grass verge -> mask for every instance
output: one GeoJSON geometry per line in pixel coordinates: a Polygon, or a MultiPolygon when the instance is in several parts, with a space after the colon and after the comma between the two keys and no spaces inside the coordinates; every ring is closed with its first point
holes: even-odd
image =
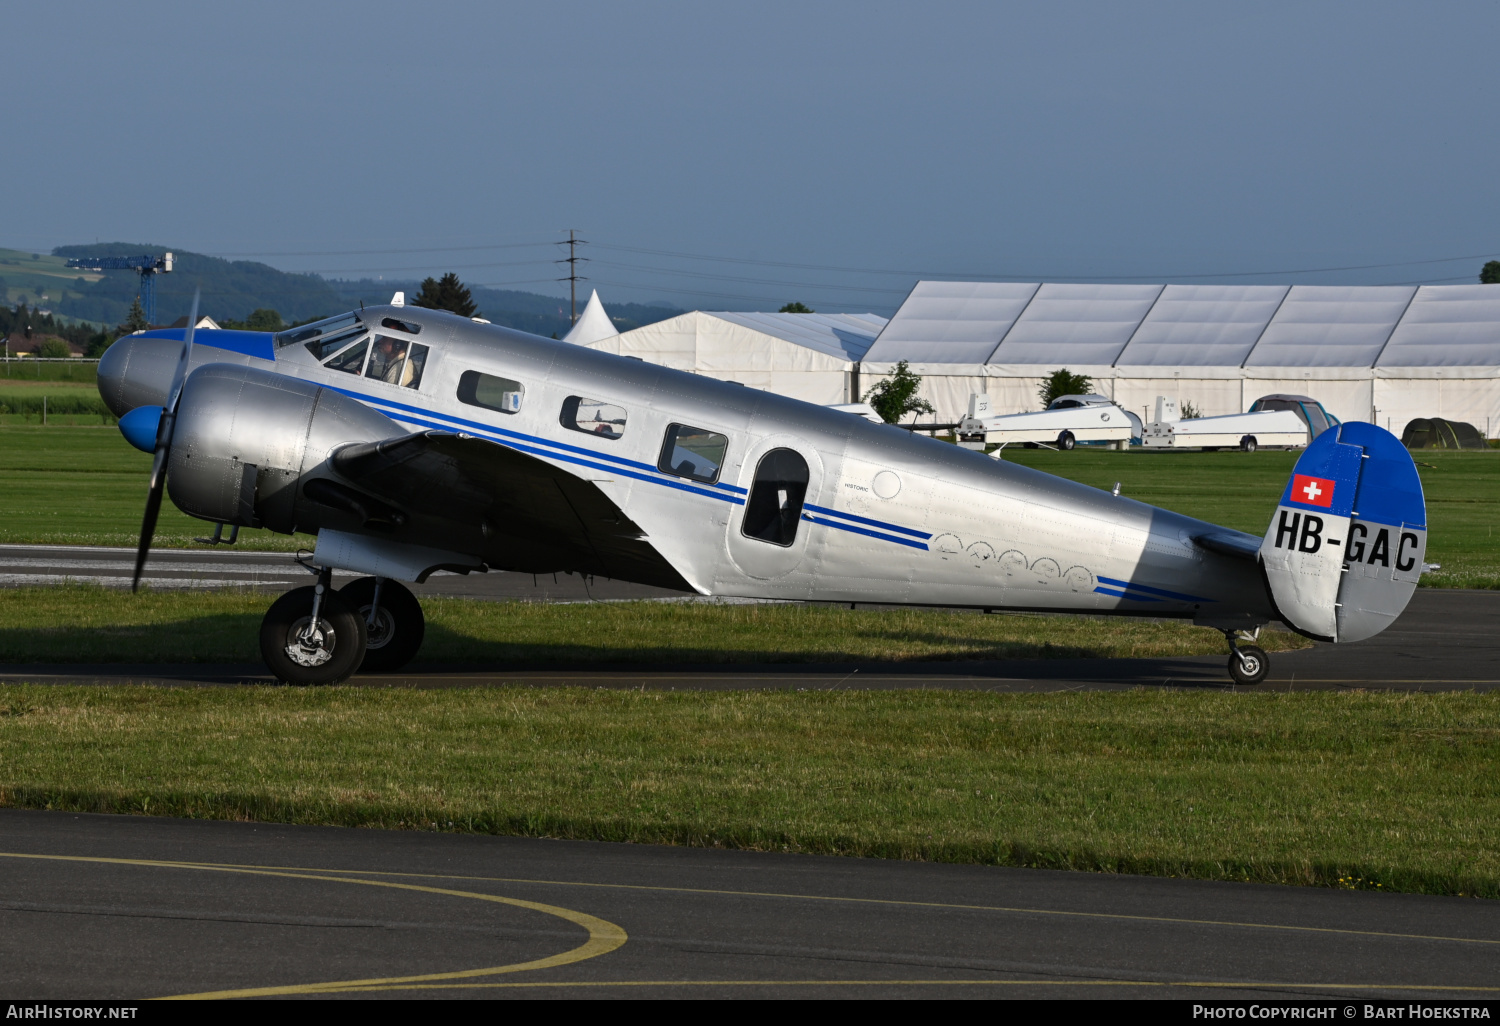
{"type": "Polygon", "coordinates": [[[1099,692],[1045,695],[926,691],[677,693],[558,689],[431,691],[351,689],[175,689],[0,686],[0,803],[16,807],[680,844],[1500,897],[1500,796],[1492,782],[1500,749],[1500,696],[1484,694],[1099,692]]]}
{"type": "MultiPolygon", "coordinates": [[[[553,604],[430,597],[422,600],[428,629],[419,661],[507,666],[558,663],[780,663],[1084,657],[1156,657],[1224,653],[1224,643],[1219,632],[1182,623],[1103,618],[1087,620],[1058,616],[958,614],[927,610],[852,610],[829,606],[638,602],[553,604]]],[[[0,590],[0,662],[259,662],[259,622],[275,596],[262,591],[148,592],[133,596],[98,586],[64,585],[0,590]]],[[[1288,632],[1263,632],[1262,646],[1272,651],[1309,647],[1311,643],[1288,632]]]]}

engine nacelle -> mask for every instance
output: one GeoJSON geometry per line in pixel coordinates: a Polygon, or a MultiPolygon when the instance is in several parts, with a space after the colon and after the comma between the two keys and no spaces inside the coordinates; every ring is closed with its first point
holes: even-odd
{"type": "Polygon", "coordinates": [[[347,444],[380,440],[408,433],[394,421],[352,399],[317,384],[253,368],[228,364],[209,364],[188,376],[179,404],[168,469],[167,488],[172,500],[184,513],[207,520],[290,533],[296,529],[317,530],[315,506],[299,503],[299,485],[305,477],[332,476],[326,463],[334,450],[347,444]]]}

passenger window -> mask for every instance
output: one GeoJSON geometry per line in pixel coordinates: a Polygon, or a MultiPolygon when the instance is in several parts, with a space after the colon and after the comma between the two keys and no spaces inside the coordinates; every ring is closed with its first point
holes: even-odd
{"type": "Polygon", "coordinates": [[[668,429],[658,466],[663,472],[700,481],[712,483],[717,480],[726,453],[728,440],[723,434],[679,424],[671,424],[668,429]]]}
{"type": "Polygon", "coordinates": [[[306,348],[320,362],[337,352],[346,345],[363,334],[364,328],[357,328],[351,331],[346,331],[307,343],[306,348]]]}
{"type": "Polygon", "coordinates": [[[610,439],[622,438],[627,420],[627,414],[624,408],[597,400],[576,396],[566,399],[562,409],[561,422],[564,427],[610,439]]]}
{"type": "Polygon", "coordinates": [[[458,399],[463,403],[509,414],[519,413],[524,396],[524,386],[518,381],[474,371],[465,371],[461,377],[457,393],[458,399]]]}
{"type": "Polygon", "coordinates": [[[358,375],[362,368],[368,347],[368,340],[365,340],[343,352],[323,365],[328,368],[358,375]]]}
{"type": "Polygon", "coordinates": [[[804,458],[794,450],[779,447],[767,453],[760,461],[747,502],[741,532],[747,536],[785,547],[791,545],[795,539],[809,480],[808,466],[804,458]]]}

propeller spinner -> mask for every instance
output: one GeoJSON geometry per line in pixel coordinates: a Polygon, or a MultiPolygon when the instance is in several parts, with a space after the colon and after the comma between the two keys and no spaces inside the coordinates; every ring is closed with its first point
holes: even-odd
{"type": "Polygon", "coordinates": [[[149,487],[132,583],[132,591],[137,592],[148,555],[162,501],[176,414],[188,369],[199,304],[200,292],[196,289],[184,335],[184,342],[177,368],[158,423],[149,487]]]}

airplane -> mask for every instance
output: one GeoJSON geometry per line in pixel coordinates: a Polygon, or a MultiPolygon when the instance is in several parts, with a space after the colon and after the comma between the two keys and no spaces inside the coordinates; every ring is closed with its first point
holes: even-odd
{"type": "Polygon", "coordinates": [[[99,390],[129,442],[154,456],[134,577],[138,588],[164,491],[185,514],[215,523],[214,542],[245,527],[317,535],[312,554],[299,557],[316,582],[278,597],[260,625],[261,654],[279,680],[296,685],[336,684],[355,673],[394,670],[416,656],[425,627],[421,606],[406,586],[439,571],[592,574],[710,596],[1183,619],[1224,633],[1231,680],[1248,686],[1265,679],[1270,659],[1254,641],[1272,620],[1321,641],[1355,642],[1378,634],[1403,611],[1425,567],[1426,506],[1414,462],[1398,440],[1375,424],[1348,422],[1320,435],[1301,453],[1264,537],[1246,534],[832,409],[435,310],[407,306],[400,292],[391,301],[276,333],[195,329],[197,303],[185,329],[145,331],[115,341],[98,364],[99,390]],[[335,592],[333,570],[363,575],[335,592]]]}

